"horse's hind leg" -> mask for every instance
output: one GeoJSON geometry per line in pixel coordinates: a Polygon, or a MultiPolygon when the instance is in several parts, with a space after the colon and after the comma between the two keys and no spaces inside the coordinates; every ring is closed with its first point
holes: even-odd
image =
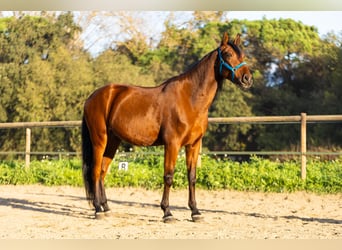
{"type": "Polygon", "coordinates": [[[100,145],[94,145],[94,149],[93,147],[94,153],[94,165],[92,174],[94,195],[93,204],[93,205],[95,209],[95,215],[96,215],[103,212],[102,206],[101,203],[101,183],[100,178],[101,180],[101,175],[103,175],[102,164],[103,159],[104,147],[100,145]]]}
{"type": "MultiPolygon", "coordinates": [[[[111,161],[110,156],[114,156],[115,151],[109,150],[108,141],[108,137],[107,133],[103,133],[97,132],[98,133],[93,133],[91,138],[93,143],[93,168],[92,175],[94,195],[93,201],[93,205],[95,209],[95,218],[102,218],[105,212],[109,210],[107,203],[104,187],[104,179],[108,169],[108,167],[111,161]]],[[[93,128],[93,131],[101,131],[97,128],[93,128]]]]}
{"type": "MultiPolygon", "coordinates": [[[[104,156],[102,160],[102,166],[100,178],[100,193],[99,191],[100,199],[100,204],[104,213],[111,211],[107,203],[107,199],[105,191],[104,182],[105,176],[108,170],[110,164],[112,160],[113,159],[105,156],[104,156]]],[[[98,217],[102,216],[98,213],[97,216],[98,217]]]]}
{"type": "MultiPolygon", "coordinates": [[[[109,168],[109,166],[113,159],[115,155],[116,151],[119,146],[121,142],[122,141],[118,138],[111,135],[108,135],[107,145],[102,159],[102,163],[100,179],[100,203],[102,208],[105,215],[109,215],[109,213],[110,209],[108,205],[107,200],[104,184],[104,180],[109,168]]],[[[102,218],[101,213],[97,213],[97,217],[102,218]]]]}

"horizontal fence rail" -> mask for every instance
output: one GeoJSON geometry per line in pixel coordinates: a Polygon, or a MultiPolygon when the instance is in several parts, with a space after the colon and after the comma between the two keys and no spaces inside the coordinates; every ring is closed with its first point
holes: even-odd
{"type": "MultiPolygon", "coordinates": [[[[308,115],[304,112],[299,115],[289,116],[265,116],[243,117],[209,117],[208,119],[209,123],[224,124],[240,124],[244,123],[253,124],[300,124],[301,128],[300,148],[300,152],[280,152],[248,151],[239,152],[235,151],[230,151],[220,152],[210,151],[210,154],[248,155],[299,155],[301,158],[301,175],[302,179],[306,179],[306,155],[313,155],[327,154],[332,155],[341,155],[342,152],[331,152],[327,153],[323,152],[307,152],[306,131],[306,127],[307,123],[342,123],[342,115],[308,115]]],[[[31,142],[31,129],[41,127],[80,127],[82,122],[78,120],[76,121],[60,121],[38,122],[24,122],[0,123],[0,129],[26,128],[26,145],[25,152],[0,152],[0,155],[9,154],[25,154],[25,166],[28,167],[30,163],[30,155],[41,154],[37,152],[31,152],[30,148],[31,142]]],[[[48,154],[55,155],[69,154],[70,155],[77,155],[77,152],[48,152],[48,154]]]]}
{"type": "Polygon", "coordinates": [[[47,122],[22,122],[4,123],[0,123],[0,129],[19,128],[26,128],[45,127],[74,127],[81,126],[82,121],[49,121],[47,122]]]}
{"type": "MultiPolygon", "coordinates": [[[[252,123],[263,123],[261,124],[270,123],[300,123],[302,119],[302,116],[306,113],[302,113],[302,115],[290,116],[266,116],[244,117],[212,117],[208,118],[209,122],[212,123],[229,124],[252,123]]],[[[306,119],[307,123],[322,122],[342,122],[342,115],[306,115],[306,119]]]]}
{"type": "MultiPolygon", "coordinates": [[[[243,117],[209,117],[208,119],[209,123],[231,124],[250,123],[259,123],[263,124],[268,123],[301,123],[302,115],[296,115],[294,116],[265,116],[243,117]]],[[[82,121],[78,120],[73,121],[59,121],[37,122],[18,122],[0,123],[0,129],[19,128],[24,128],[47,127],[74,127],[81,126],[82,121]]],[[[306,115],[306,119],[307,123],[318,122],[342,122],[342,115],[306,115]]]]}

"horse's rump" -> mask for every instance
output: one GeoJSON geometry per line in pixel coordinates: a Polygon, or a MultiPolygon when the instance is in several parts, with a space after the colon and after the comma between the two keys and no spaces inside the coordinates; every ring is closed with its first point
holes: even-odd
{"type": "Polygon", "coordinates": [[[112,133],[120,139],[135,145],[146,146],[153,145],[157,141],[161,125],[161,116],[160,111],[163,104],[160,100],[159,89],[157,88],[146,88],[114,84],[110,84],[103,87],[94,92],[87,101],[85,107],[85,112],[87,119],[91,119],[93,122],[88,121],[88,125],[92,122],[93,126],[96,122],[99,130],[101,126],[106,125],[106,133],[112,133]]]}

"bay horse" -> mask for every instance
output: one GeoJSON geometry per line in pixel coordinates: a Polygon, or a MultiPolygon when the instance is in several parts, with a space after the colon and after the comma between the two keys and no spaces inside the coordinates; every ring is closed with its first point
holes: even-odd
{"type": "Polygon", "coordinates": [[[164,212],[163,221],[168,222],[174,220],[169,205],[169,194],[173,179],[176,160],[181,147],[185,146],[189,190],[188,205],[191,210],[192,221],[203,219],[197,207],[195,196],[196,166],[200,148],[201,140],[207,128],[208,122],[208,110],[215,97],[217,91],[222,85],[223,79],[228,79],[243,89],[248,89],[253,83],[252,74],[244,61],[244,53],[239,47],[241,41],[239,33],[232,42],[225,31],[219,47],[206,55],[192,67],[184,73],[169,79],[157,87],[142,87],[117,84],[110,84],[95,90],[85,102],[82,124],[82,154],[83,158],[82,169],[87,199],[95,207],[95,218],[102,218],[109,214],[110,210],[107,201],[104,184],[105,177],[109,166],[114,157],[119,145],[123,141],[139,146],[149,146],[164,145],[164,188],[160,206],[164,212]]]}

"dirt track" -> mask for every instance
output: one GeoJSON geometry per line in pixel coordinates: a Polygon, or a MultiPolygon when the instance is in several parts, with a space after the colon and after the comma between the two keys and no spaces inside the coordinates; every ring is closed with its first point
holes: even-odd
{"type": "Polygon", "coordinates": [[[63,187],[48,187],[35,185],[33,186],[0,186],[0,239],[78,239],[82,238],[91,239],[95,238],[124,239],[222,239],[273,239],[277,238],[286,239],[342,239],[342,194],[336,195],[316,195],[304,193],[282,194],[270,194],[224,191],[213,191],[197,190],[197,199],[198,205],[205,218],[202,222],[196,223],[190,222],[190,212],[187,206],[187,190],[171,190],[170,201],[173,213],[177,221],[171,224],[166,224],[161,221],[162,213],[159,204],[161,197],[161,191],[153,191],[129,188],[123,189],[107,189],[107,195],[113,212],[112,217],[100,221],[96,220],[85,199],[83,188],[63,187]]]}

